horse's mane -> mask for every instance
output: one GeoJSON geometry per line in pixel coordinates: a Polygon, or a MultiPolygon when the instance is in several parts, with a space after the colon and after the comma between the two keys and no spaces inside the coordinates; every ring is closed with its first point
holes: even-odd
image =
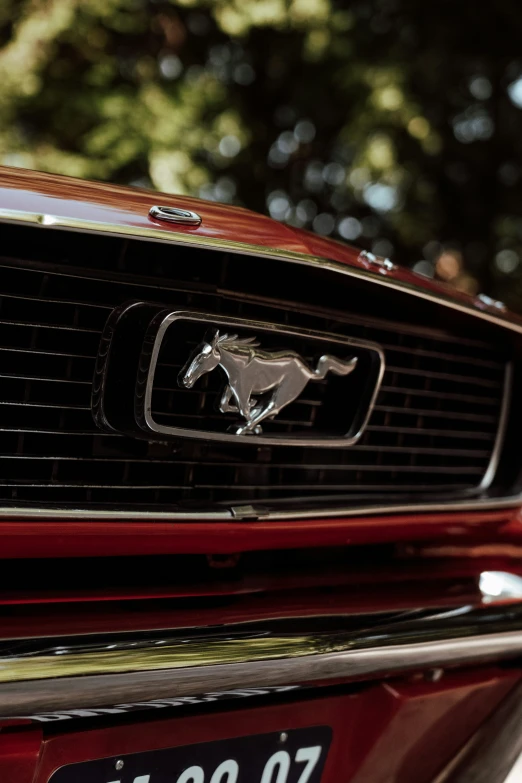
{"type": "Polygon", "coordinates": [[[255,337],[240,338],[237,334],[233,335],[225,334],[218,337],[217,345],[225,347],[227,346],[243,346],[251,348],[259,347],[260,344],[255,337]]]}

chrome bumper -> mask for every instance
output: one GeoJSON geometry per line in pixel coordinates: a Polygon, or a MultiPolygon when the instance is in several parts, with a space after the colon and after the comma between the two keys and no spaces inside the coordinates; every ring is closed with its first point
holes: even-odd
{"type": "Polygon", "coordinates": [[[52,711],[88,708],[108,708],[123,702],[146,702],[198,695],[209,691],[278,686],[320,686],[399,673],[513,658],[522,654],[522,609],[519,604],[477,609],[466,607],[445,611],[308,619],[305,632],[301,621],[298,625],[286,622],[284,634],[277,623],[242,624],[201,631],[196,630],[61,638],[5,640],[0,645],[0,717],[19,716],[52,711]]]}

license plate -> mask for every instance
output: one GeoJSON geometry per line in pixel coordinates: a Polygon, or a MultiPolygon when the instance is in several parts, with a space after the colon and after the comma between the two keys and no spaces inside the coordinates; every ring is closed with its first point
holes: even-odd
{"type": "Polygon", "coordinates": [[[263,734],[119,756],[72,764],[60,768],[51,777],[48,783],[319,783],[330,743],[332,733],[329,727],[322,726],[263,734]]]}

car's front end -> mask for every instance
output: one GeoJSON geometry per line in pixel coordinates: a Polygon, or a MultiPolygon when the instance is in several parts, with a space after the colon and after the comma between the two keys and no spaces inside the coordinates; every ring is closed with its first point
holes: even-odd
{"type": "Polygon", "coordinates": [[[381,259],[231,207],[4,168],[0,184],[0,391],[1,471],[0,779],[9,783],[287,783],[363,781],[503,780],[521,748],[518,736],[522,637],[520,542],[521,462],[519,447],[522,321],[486,297],[469,298],[381,259]]]}

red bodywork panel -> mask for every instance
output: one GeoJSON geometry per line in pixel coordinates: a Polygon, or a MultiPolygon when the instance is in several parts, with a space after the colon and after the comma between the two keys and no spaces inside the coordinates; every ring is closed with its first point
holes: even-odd
{"type": "Polygon", "coordinates": [[[0,167],[0,209],[9,209],[128,226],[140,229],[160,228],[166,231],[172,231],[173,235],[186,233],[208,238],[247,242],[288,251],[308,252],[306,245],[294,231],[280,223],[242,208],[181,196],[175,196],[99,182],[89,182],[67,177],[59,177],[38,172],[0,167]],[[202,218],[201,226],[195,228],[172,224],[150,219],[147,213],[154,204],[195,210],[202,218]]]}
{"type": "Polygon", "coordinates": [[[486,511],[406,514],[306,520],[239,522],[127,521],[103,522],[94,520],[76,521],[0,521],[0,534],[2,541],[2,556],[6,558],[73,557],[100,557],[112,555],[199,554],[226,554],[258,550],[337,546],[428,539],[444,535],[457,539],[478,535],[496,535],[502,527],[518,518],[518,509],[486,511]]]}
{"type": "Polygon", "coordinates": [[[343,779],[358,783],[377,780],[399,780],[403,783],[428,783],[448,762],[509,692],[518,680],[518,674],[489,669],[483,671],[449,674],[436,684],[420,677],[357,688],[351,694],[248,709],[233,709],[209,715],[187,715],[161,720],[156,712],[154,720],[62,734],[60,721],[43,725],[44,738],[40,746],[42,728],[12,726],[0,734],[0,778],[3,783],[47,783],[53,772],[61,766],[99,758],[113,757],[117,759],[131,753],[232,738],[250,734],[258,734],[324,725],[333,728],[333,738],[321,783],[337,783],[341,769],[343,779]],[[33,777],[38,749],[37,776],[33,777]]]}
{"type": "MultiPolygon", "coordinates": [[[[235,578],[222,574],[223,578],[189,585],[176,583],[174,562],[168,566],[173,575],[171,584],[138,583],[132,587],[104,586],[102,581],[81,590],[73,588],[65,578],[61,587],[53,589],[23,588],[0,592],[0,639],[122,632],[130,631],[223,626],[235,626],[239,623],[327,616],[346,617],[357,615],[434,608],[446,609],[482,605],[482,594],[479,588],[479,574],[485,571],[502,570],[521,575],[522,567],[519,559],[498,553],[493,557],[466,557],[462,550],[459,558],[435,558],[430,547],[425,558],[422,551],[411,557],[399,557],[375,564],[332,569],[318,563],[315,569],[276,575],[269,572],[253,573],[247,572],[235,578]]],[[[87,566],[95,571],[99,560],[87,566]]],[[[166,563],[157,567],[161,577],[166,563]]],[[[131,568],[140,567],[134,560],[131,568]]]]}

